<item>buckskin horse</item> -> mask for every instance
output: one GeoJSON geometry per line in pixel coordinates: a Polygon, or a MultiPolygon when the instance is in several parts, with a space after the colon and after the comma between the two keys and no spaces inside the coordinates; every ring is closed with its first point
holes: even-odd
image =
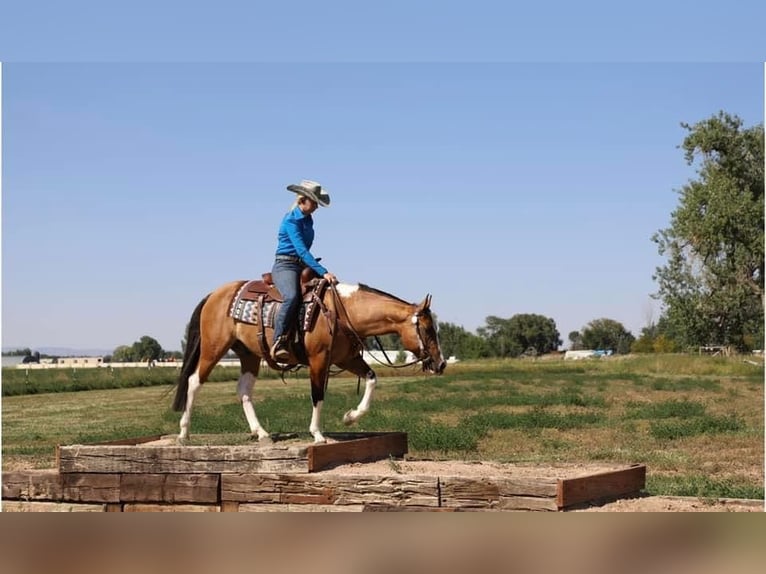
{"type": "MultiPolygon", "coordinates": [[[[314,314],[313,324],[300,331],[303,345],[292,345],[290,364],[308,364],[313,408],[309,428],[315,443],[327,442],[320,428],[320,416],[331,364],[365,379],[365,390],[357,408],[345,413],[343,420],[346,425],[354,424],[369,410],[377,380],[375,372],[363,359],[363,341],[367,337],[392,333],[398,334],[405,348],[413,354],[427,373],[442,374],[446,365],[440,347],[434,321],[430,310],[431,296],[427,295],[419,304],[410,303],[390,294],[362,284],[331,284],[324,280],[315,279],[304,286],[304,301],[315,302],[322,312],[314,314]]],[[[239,356],[241,373],[236,388],[252,437],[263,442],[270,442],[270,435],[259,422],[253,405],[252,394],[262,359],[273,367],[280,368],[268,354],[273,338],[273,330],[262,317],[259,305],[254,325],[233,317],[232,310],[244,291],[250,289],[259,296],[250,299],[263,303],[266,298],[280,302],[280,295],[269,281],[268,274],[264,274],[265,281],[235,281],[222,285],[202,299],[194,310],[188,327],[187,342],[173,406],[175,411],[183,411],[178,442],[182,444],[189,438],[190,419],[195,396],[219,360],[231,349],[239,356]]]]}

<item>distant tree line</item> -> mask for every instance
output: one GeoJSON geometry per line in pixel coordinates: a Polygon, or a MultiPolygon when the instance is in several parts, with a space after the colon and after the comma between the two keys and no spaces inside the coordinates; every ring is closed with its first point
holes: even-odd
{"type": "Polygon", "coordinates": [[[158,341],[152,337],[148,336],[143,336],[131,345],[122,345],[115,348],[111,356],[104,357],[106,362],[144,362],[149,363],[160,360],[177,359],[182,359],[182,353],[178,351],[168,351],[164,350],[158,341]]]}

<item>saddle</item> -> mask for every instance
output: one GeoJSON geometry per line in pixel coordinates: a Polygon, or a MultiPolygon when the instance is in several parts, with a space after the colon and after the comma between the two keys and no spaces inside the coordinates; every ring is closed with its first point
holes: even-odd
{"type": "MultiPolygon", "coordinates": [[[[268,302],[272,301],[282,303],[284,299],[273,282],[271,272],[262,273],[262,280],[252,280],[247,283],[241,291],[240,298],[244,300],[259,300],[261,296],[264,296],[263,301],[268,302]]],[[[313,269],[306,267],[301,272],[300,279],[301,297],[302,301],[307,302],[311,300],[313,291],[319,281],[319,277],[313,269]]]]}
{"type": "MultiPolygon", "coordinates": [[[[230,314],[234,319],[259,326],[256,339],[259,354],[274,370],[285,370],[271,358],[269,343],[266,336],[266,327],[271,327],[277,307],[284,302],[284,298],[273,283],[272,273],[262,273],[262,279],[245,282],[232,301],[230,314]],[[271,309],[268,320],[264,314],[266,308],[271,309]],[[246,309],[247,320],[239,312],[246,309]]],[[[295,337],[290,340],[288,344],[292,353],[301,364],[309,364],[301,338],[313,329],[319,310],[327,316],[333,315],[323,304],[322,298],[329,285],[328,281],[320,277],[310,268],[304,268],[300,277],[301,299],[305,309],[303,320],[294,332],[295,337]]]]}

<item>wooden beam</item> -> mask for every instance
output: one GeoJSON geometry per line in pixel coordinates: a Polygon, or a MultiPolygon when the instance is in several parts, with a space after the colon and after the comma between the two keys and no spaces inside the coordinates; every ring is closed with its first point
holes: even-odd
{"type": "Polygon", "coordinates": [[[637,493],[645,488],[646,466],[641,463],[628,468],[567,479],[558,479],[558,485],[557,504],[559,508],[565,508],[577,504],[602,499],[613,498],[630,494],[637,493]]]}
{"type": "Polygon", "coordinates": [[[286,447],[226,446],[130,446],[72,445],[59,447],[59,469],[61,473],[82,472],[113,473],[181,473],[278,472],[307,472],[306,448],[286,447]]]}
{"type": "Polygon", "coordinates": [[[438,506],[437,477],[403,475],[399,476],[355,475],[350,476],[318,473],[301,475],[289,474],[221,474],[221,501],[237,501],[243,504],[282,504],[297,505],[295,503],[346,506],[355,506],[378,503],[406,506],[438,506]]]}
{"type": "Polygon", "coordinates": [[[150,473],[127,473],[121,475],[120,484],[120,501],[125,502],[179,502],[202,503],[219,503],[219,490],[220,474],[172,474],[150,473]]]}
{"type": "Polygon", "coordinates": [[[372,434],[359,438],[355,438],[348,440],[338,440],[338,442],[308,446],[308,472],[316,472],[333,465],[354,462],[359,462],[384,459],[388,457],[402,458],[408,451],[407,434],[402,432],[372,434]]]}

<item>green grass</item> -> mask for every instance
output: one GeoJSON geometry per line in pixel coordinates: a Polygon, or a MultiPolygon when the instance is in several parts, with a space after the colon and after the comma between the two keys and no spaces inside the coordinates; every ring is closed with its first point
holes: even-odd
{"type": "MultiPolygon", "coordinates": [[[[442,377],[427,377],[414,370],[405,372],[376,368],[380,380],[370,412],[352,431],[407,431],[410,456],[515,462],[646,463],[648,468],[648,491],[654,494],[759,498],[763,496],[763,371],[731,359],[672,356],[577,362],[513,360],[457,363],[442,377]],[[734,465],[741,474],[732,479],[729,471],[734,465]]],[[[20,369],[10,377],[3,370],[2,462],[43,468],[52,466],[55,445],[97,442],[148,435],[177,433],[180,414],[170,411],[175,369],[139,369],[111,374],[103,368],[73,380],[65,373],[46,372],[46,376],[27,384],[20,369]]],[[[254,397],[259,420],[270,433],[306,433],[312,411],[306,371],[288,375],[284,384],[274,375],[258,378],[254,397]]],[[[236,394],[237,369],[221,370],[199,393],[192,419],[191,434],[247,438],[248,427],[236,394]]],[[[359,403],[356,377],[340,376],[331,378],[322,414],[323,431],[345,431],[342,414],[359,403]]]]}
{"type": "Polygon", "coordinates": [[[730,433],[743,430],[745,426],[737,416],[733,414],[725,416],[716,416],[706,415],[683,420],[663,421],[651,424],[650,431],[652,437],[662,440],[672,440],[706,434],[730,433]]]}
{"type": "Polygon", "coordinates": [[[646,485],[646,492],[653,495],[678,496],[709,498],[730,498],[753,499],[764,499],[764,485],[755,485],[743,479],[727,478],[714,479],[708,476],[697,474],[689,474],[682,476],[648,475],[646,485]]]}
{"type": "Polygon", "coordinates": [[[628,411],[625,418],[651,419],[684,418],[699,417],[705,414],[705,406],[698,402],[694,401],[673,399],[656,403],[640,404],[632,402],[628,403],[628,411]]]}

